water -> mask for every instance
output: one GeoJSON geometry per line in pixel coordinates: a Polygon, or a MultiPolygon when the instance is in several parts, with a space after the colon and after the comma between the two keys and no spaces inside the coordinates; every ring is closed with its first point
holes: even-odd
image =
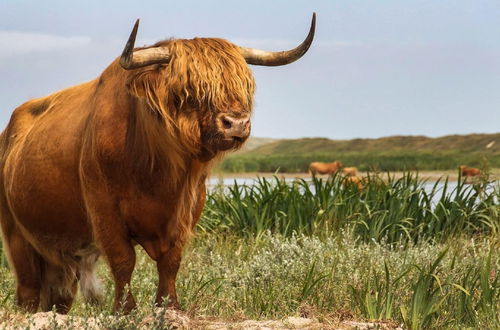
{"type": "MultiPolygon", "coordinates": [[[[232,186],[235,182],[239,185],[252,185],[257,182],[257,178],[242,178],[237,177],[233,178],[213,178],[207,179],[207,189],[211,190],[220,185],[225,186],[232,186]]],[[[428,192],[430,192],[435,184],[435,182],[425,182],[424,185],[424,189],[428,192]]],[[[448,191],[454,190],[457,186],[457,181],[448,181],[448,191]]],[[[285,178],[284,180],[289,183],[291,183],[298,179],[294,178],[285,178]]],[[[440,182],[437,187],[439,191],[444,187],[444,183],[440,182]]],[[[313,182],[310,178],[303,179],[307,182],[313,182]]],[[[272,181],[276,179],[273,178],[265,178],[272,181]]]]}
{"type": "MultiPolygon", "coordinates": [[[[226,186],[230,186],[234,185],[235,181],[238,185],[254,185],[257,180],[257,178],[209,178],[206,183],[209,190],[221,185],[226,186]]],[[[286,178],[285,181],[291,183],[297,179],[294,178],[286,178]]],[[[273,178],[265,178],[268,180],[276,180],[273,178]]],[[[310,179],[306,179],[306,181],[311,181],[310,179]]]]}

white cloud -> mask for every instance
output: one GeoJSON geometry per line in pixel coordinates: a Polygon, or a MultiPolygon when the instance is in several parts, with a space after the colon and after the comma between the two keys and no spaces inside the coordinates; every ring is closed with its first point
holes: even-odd
{"type": "Polygon", "coordinates": [[[56,35],[37,33],[31,33],[12,31],[4,31],[0,30],[0,57],[6,57],[38,52],[46,52],[55,51],[80,47],[87,45],[91,42],[91,38],[87,36],[68,36],[70,37],[56,35]]]}

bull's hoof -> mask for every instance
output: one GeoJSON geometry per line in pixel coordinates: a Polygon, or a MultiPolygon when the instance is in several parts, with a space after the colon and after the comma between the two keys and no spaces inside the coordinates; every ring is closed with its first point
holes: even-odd
{"type": "Polygon", "coordinates": [[[128,299],[124,302],[121,302],[117,304],[115,303],[114,307],[113,308],[113,313],[116,314],[121,314],[125,315],[130,314],[130,313],[136,306],[136,304],[133,298],[132,299],[128,299]]]}
{"type": "Polygon", "coordinates": [[[183,311],[183,310],[178,302],[176,301],[177,302],[169,303],[167,306],[168,309],[171,309],[177,311],[183,311]]]}

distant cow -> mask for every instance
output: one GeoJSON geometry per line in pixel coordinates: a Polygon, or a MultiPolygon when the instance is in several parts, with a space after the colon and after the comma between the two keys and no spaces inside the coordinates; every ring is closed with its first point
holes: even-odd
{"type": "Polygon", "coordinates": [[[345,167],[342,169],[342,173],[346,176],[356,177],[358,171],[356,167],[345,167]]]}
{"type": "Polygon", "coordinates": [[[363,189],[364,185],[365,182],[367,181],[360,178],[357,176],[346,176],[343,181],[344,185],[348,186],[350,185],[354,185],[357,187],[358,191],[361,191],[363,189]]]}
{"type": "Polygon", "coordinates": [[[459,166],[461,176],[464,177],[475,177],[480,175],[481,173],[481,171],[477,168],[468,167],[464,165],[460,165],[462,166],[459,166]]]}
{"type": "Polygon", "coordinates": [[[73,302],[79,281],[85,300],[96,301],[101,295],[94,275],[96,261],[101,253],[105,256],[115,283],[113,310],[129,311],[136,305],[129,286],[136,261],[134,244],[139,244],[156,263],[159,278],[155,301],[156,305],[178,306],[175,281],[181,260],[182,249],[199,219],[205,202],[205,180],[214,163],[228,151],[239,149],[249,136],[254,90],[254,78],[247,64],[270,66],[287,65],[306,53],[314,37],[315,21],[314,15],[309,34],[303,43],[290,51],[270,52],[238,46],[222,39],[206,38],[184,39],[169,39],[147,47],[134,48],[139,21],[135,25],[121,57],[112,62],[97,79],[24,103],[15,110],[6,129],[0,136],[0,222],[3,244],[16,280],[17,304],[32,312],[37,311],[39,304],[46,311],[68,312],[73,302]]]}
{"type": "Polygon", "coordinates": [[[309,167],[309,171],[310,171],[312,175],[320,174],[324,175],[325,174],[333,174],[340,170],[343,166],[343,164],[339,161],[335,161],[330,163],[318,162],[314,162],[310,163],[309,167]]]}

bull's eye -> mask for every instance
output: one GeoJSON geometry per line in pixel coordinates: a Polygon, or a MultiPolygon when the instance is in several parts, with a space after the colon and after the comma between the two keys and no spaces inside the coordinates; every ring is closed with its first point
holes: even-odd
{"type": "Polygon", "coordinates": [[[222,118],[222,123],[224,127],[224,128],[228,129],[231,128],[231,122],[228,120],[224,118],[223,120],[222,118]]]}

